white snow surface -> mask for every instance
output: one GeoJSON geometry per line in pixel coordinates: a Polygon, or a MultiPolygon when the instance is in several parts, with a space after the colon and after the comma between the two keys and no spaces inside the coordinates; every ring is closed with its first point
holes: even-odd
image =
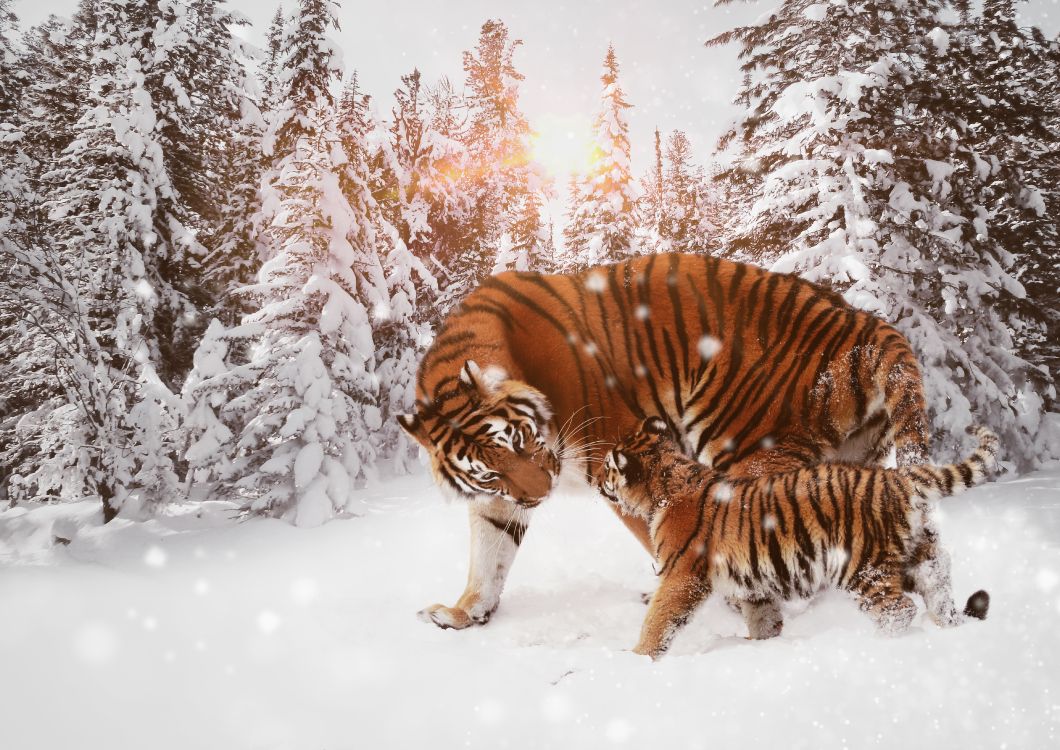
{"type": "Polygon", "coordinates": [[[1060,718],[1060,468],[994,483],[942,503],[938,511],[943,541],[953,555],[955,591],[959,603],[981,586],[993,595],[989,619],[942,631],[919,615],[910,633],[890,640],[876,635],[869,620],[841,593],[788,607],[785,633],[774,641],[748,642],[743,623],[721,601],[709,600],[678,637],[670,653],[657,663],[631,653],[645,609],[640,596],[654,587],[651,562],[602,501],[587,492],[554,497],[536,513],[496,614],[487,626],[447,632],[417,620],[415,611],[435,601],[452,604],[464,586],[467,554],[467,516],[458,504],[446,503],[424,474],[385,484],[363,497],[366,514],[305,530],[273,519],[233,523],[234,505],[189,505],[156,520],[98,525],[96,507],[87,503],[0,512],[0,700],[5,748],[314,749],[434,747],[438,748],[751,747],[821,748],[914,747],[1057,747],[1060,718]]]}

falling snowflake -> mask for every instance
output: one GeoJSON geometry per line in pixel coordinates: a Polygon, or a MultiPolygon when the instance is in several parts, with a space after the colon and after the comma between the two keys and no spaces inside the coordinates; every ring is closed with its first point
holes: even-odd
{"type": "Polygon", "coordinates": [[[608,740],[615,743],[623,743],[627,741],[632,733],[633,728],[629,721],[623,718],[615,718],[608,723],[605,730],[605,734],[608,740]]]}
{"type": "Polygon", "coordinates": [[[1055,571],[1048,569],[1042,569],[1037,574],[1035,578],[1035,582],[1038,588],[1044,592],[1050,592],[1060,581],[1060,577],[1055,571]]]}
{"type": "Polygon", "coordinates": [[[709,335],[705,335],[699,339],[698,346],[698,351],[703,358],[709,360],[716,356],[722,347],[722,342],[716,337],[709,335]]]}
{"type": "Polygon", "coordinates": [[[776,528],[777,524],[777,520],[775,516],[771,514],[766,514],[763,519],[762,525],[764,529],[768,531],[776,528]]]}
{"type": "Polygon", "coordinates": [[[500,701],[490,698],[482,701],[474,707],[474,711],[478,714],[480,721],[486,724],[499,724],[504,718],[506,713],[504,705],[500,701]]]}
{"type": "Polygon", "coordinates": [[[833,547],[827,552],[827,564],[833,568],[838,568],[846,564],[849,558],[848,554],[843,548],[833,547]]]}
{"type": "Polygon", "coordinates": [[[546,695],[541,704],[541,713],[544,719],[551,722],[559,722],[564,720],[572,713],[572,709],[570,701],[565,695],[551,693],[546,695]]]}
{"type": "Polygon", "coordinates": [[[258,615],[257,622],[258,628],[265,634],[270,634],[276,631],[280,625],[281,620],[277,614],[271,611],[267,610],[262,612],[258,615]]]}
{"type": "Polygon", "coordinates": [[[715,487],[713,495],[716,502],[727,502],[732,499],[733,493],[733,489],[731,485],[725,482],[721,482],[715,487]]]}
{"type": "Polygon", "coordinates": [[[93,664],[100,664],[110,661],[117,649],[117,639],[110,627],[102,623],[91,622],[85,625],[78,630],[74,637],[73,649],[77,657],[85,662],[93,664]]]}
{"type": "Polygon", "coordinates": [[[160,568],[165,565],[167,558],[165,551],[160,546],[152,546],[147,551],[144,557],[144,563],[150,567],[160,568]]]}
{"type": "Polygon", "coordinates": [[[291,595],[295,602],[301,605],[307,605],[317,598],[319,587],[316,580],[311,578],[301,578],[294,581],[291,587],[291,595]]]}
{"type": "Polygon", "coordinates": [[[634,313],[636,318],[641,321],[645,320],[650,316],[651,312],[649,306],[645,304],[639,304],[635,309],[634,313]]]}
{"type": "Polygon", "coordinates": [[[586,289],[595,293],[602,293],[606,290],[607,284],[604,274],[597,272],[593,272],[588,275],[585,284],[586,289]]]}

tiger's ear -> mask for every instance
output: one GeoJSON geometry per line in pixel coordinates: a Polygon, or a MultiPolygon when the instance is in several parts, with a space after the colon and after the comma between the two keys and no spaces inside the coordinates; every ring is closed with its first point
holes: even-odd
{"type": "Polygon", "coordinates": [[[459,377],[459,381],[464,390],[473,393],[483,396],[489,395],[492,390],[489,382],[478,365],[474,360],[467,360],[461,370],[459,377]]]}
{"type": "Polygon", "coordinates": [[[413,438],[419,442],[423,443],[425,438],[424,424],[417,414],[399,414],[396,418],[400,426],[413,438]]]}
{"type": "Polygon", "coordinates": [[[612,454],[614,457],[615,464],[619,471],[623,471],[628,467],[629,460],[625,454],[621,452],[615,451],[612,454]]]}
{"type": "Polygon", "coordinates": [[[660,417],[655,416],[646,418],[641,424],[640,431],[648,434],[669,435],[669,429],[665,420],[660,417]]]}

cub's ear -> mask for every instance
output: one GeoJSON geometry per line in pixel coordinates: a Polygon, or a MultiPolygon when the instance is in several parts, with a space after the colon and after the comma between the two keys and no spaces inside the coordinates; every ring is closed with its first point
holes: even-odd
{"type": "Polygon", "coordinates": [[[669,434],[669,429],[665,420],[660,417],[655,416],[646,418],[641,425],[640,430],[645,433],[652,434],[665,435],[669,434]]]}

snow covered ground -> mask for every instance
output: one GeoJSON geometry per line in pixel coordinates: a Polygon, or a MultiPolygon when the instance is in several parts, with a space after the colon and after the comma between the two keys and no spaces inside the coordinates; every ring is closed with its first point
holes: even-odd
{"type": "Polygon", "coordinates": [[[884,640],[845,597],[834,593],[792,610],[784,636],[768,642],[747,642],[742,622],[719,601],[709,601],[658,664],[630,653],[645,609],[639,597],[654,585],[649,560],[602,502],[586,494],[555,498],[539,511],[523,545],[500,608],[488,626],[460,632],[440,630],[416,620],[415,611],[436,600],[451,604],[461,591],[466,570],[467,523],[461,507],[443,503],[424,475],[373,492],[368,515],[306,530],[268,519],[232,524],[230,507],[217,504],[141,524],[81,525],[96,509],[85,505],[0,513],[0,745],[7,750],[47,748],[168,749],[513,748],[608,747],[729,748],[767,741],[784,748],[949,747],[1057,748],[1060,734],[1060,469],[982,487],[940,508],[944,541],[953,554],[958,599],[984,586],[993,596],[990,619],[945,632],[919,619],[910,634],[884,640]],[[51,546],[53,535],[72,541],[51,546]]]}

